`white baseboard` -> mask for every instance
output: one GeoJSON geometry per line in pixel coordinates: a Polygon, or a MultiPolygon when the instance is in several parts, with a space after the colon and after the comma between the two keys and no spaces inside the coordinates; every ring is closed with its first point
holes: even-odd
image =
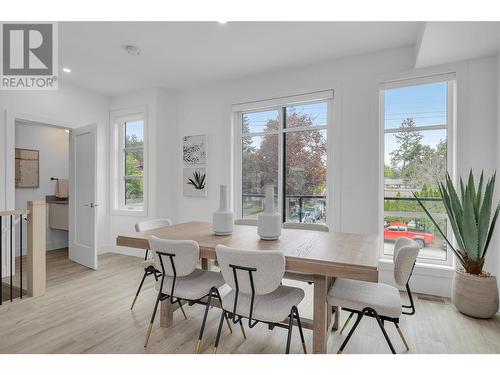
{"type": "MultiPolygon", "coordinates": [[[[414,269],[410,282],[410,287],[412,291],[419,293],[451,298],[451,292],[454,269],[450,267],[439,267],[417,264],[414,269]]],[[[381,260],[379,264],[379,282],[386,283],[398,287],[394,281],[393,266],[392,261],[387,261],[381,260]]]]}

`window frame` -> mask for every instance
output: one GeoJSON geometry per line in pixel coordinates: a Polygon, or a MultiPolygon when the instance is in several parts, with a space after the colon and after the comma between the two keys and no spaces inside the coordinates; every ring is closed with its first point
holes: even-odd
{"type": "MultiPolygon", "coordinates": [[[[384,172],[385,138],[385,134],[393,134],[401,132],[398,128],[390,129],[385,129],[385,102],[384,91],[390,89],[395,89],[435,83],[447,83],[447,104],[446,102],[447,115],[446,124],[440,124],[421,126],[416,127],[417,131],[440,130],[446,130],[447,150],[447,171],[455,184],[456,182],[456,118],[456,94],[457,78],[455,73],[445,73],[422,77],[400,79],[379,84],[378,98],[379,106],[379,128],[380,137],[379,142],[380,146],[379,159],[380,176],[379,189],[379,204],[380,212],[379,219],[380,249],[380,259],[383,261],[392,261],[393,256],[384,253],[384,222],[385,214],[384,207],[385,195],[384,197],[385,177],[384,172]]],[[[417,263],[426,265],[452,267],[455,267],[455,260],[452,252],[447,245],[446,256],[446,260],[423,258],[417,258],[417,263]]],[[[446,232],[448,238],[453,238],[453,234],[449,224],[447,225],[446,232]]],[[[447,217],[445,213],[441,215],[447,217]]]]}
{"type": "Polygon", "coordinates": [[[110,211],[114,215],[139,216],[148,216],[148,125],[147,108],[143,107],[138,108],[116,111],[111,112],[110,120],[111,128],[111,150],[110,159],[111,171],[110,176],[111,180],[111,197],[110,201],[111,205],[110,211]],[[125,205],[125,181],[128,179],[138,179],[143,178],[143,202],[142,209],[135,208],[125,205]],[[142,149],[143,153],[143,173],[142,177],[136,176],[125,176],[125,157],[126,151],[132,151],[135,149],[142,149]],[[125,124],[128,122],[137,121],[143,120],[143,134],[144,138],[142,147],[125,147],[125,124]]]}
{"type": "Polygon", "coordinates": [[[287,133],[297,132],[309,130],[325,130],[327,139],[327,161],[326,180],[327,190],[326,199],[327,203],[326,220],[326,224],[331,226],[334,221],[333,213],[330,207],[332,203],[333,192],[331,180],[331,174],[328,167],[333,161],[333,142],[331,139],[333,133],[332,128],[334,103],[333,98],[333,90],[327,90],[306,94],[234,105],[232,106],[233,118],[233,164],[232,168],[233,174],[234,188],[232,192],[232,198],[235,216],[239,220],[254,220],[242,218],[242,139],[245,137],[252,137],[270,135],[278,135],[278,184],[277,188],[278,194],[278,206],[274,209],[282,215],[282,221],[284,218],[283,212],[284,208],[284,178],[283,174],[285,166],[284,155],[284,138],[287,133]],[[311,127],[289,128],[285,128],[285,110],[287,106],[313,104],[320,102],[327,102],[327,120],[325,125],[311,127]],[[275,131],[248,133],[242,134],[242,123],[243,115],[249,113],[261,112],[275,109],[278,113],[279,129],[275,131]]]}

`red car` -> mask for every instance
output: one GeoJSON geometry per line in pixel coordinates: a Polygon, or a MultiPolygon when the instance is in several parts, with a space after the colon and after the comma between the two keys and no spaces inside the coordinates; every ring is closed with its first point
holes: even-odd
{"type": "Polygon", "coordinates": [[[405,237],[414,240],[419,244],[421,248],[434,242],[435,238],[434,233],[430,232],[415,230],[409,230],[406,224],[398,222],[391,222],[388,226],[384,228],[384,240],[389,241],[395,241],[401,237],[405,237]]]}

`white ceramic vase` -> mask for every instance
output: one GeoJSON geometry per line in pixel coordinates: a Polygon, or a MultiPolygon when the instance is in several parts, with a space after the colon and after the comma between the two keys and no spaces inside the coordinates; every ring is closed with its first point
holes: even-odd
{"type": "Polygon", "coordinates": [[[213,213],[213,230],[216,235],[230,235],[233,231],[233,212],[228,209],[227,190],[227,185],[220,185],[220,200],[219,209],[213,213]]]}
{"type": "Polygon", "coordinates": [[[281,234],[281,218],[280,214],[274,212],[274,185],[265,185],[265,203],[264,212],[258,215],[258,234],[262,240],[274,240],[278,239],[281,234]]]}

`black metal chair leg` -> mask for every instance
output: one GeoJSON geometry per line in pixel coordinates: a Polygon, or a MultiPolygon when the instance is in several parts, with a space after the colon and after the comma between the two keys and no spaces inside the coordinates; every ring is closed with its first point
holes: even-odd
{"type": "Polygon", "coordinates": [[[294,309],[292,308],[289,318],[289,323],[287,340],[286,347],[286,354],[289,354],[290,348],[291,339],[292,333],[293,323],[294,313],[294,309]]]}
{"type": "Polygon", "coordinates": [[[307,354],[307,350],[304,337],[302,326],[300,318],[297,307],[295,307],[295,316],[297,323],[299,331],[304,354],[307,354]]]}
{"type": "Polygon", "coordinates": [[[154,307],[152,315],[149,326],[148,327],[147,333],[144,345],[144,347],[146,347],[148,343],[151,333],[155,317],[158,306],[160,300],[161,294],[161,290],[158,294],[154,307]]]}
{"type": "Polygon", "coordinates": [[[342,335],[343,332],[347,326],[349,322],[354,314],[354,312],[351,312],[349,316],[345,322],[339,334],[342,335]]]}
{"type": "Polygon", "coordinates": [[[370,311],[374,316],[377,321],[389,346],[393,354],[396,354],[396,352],[388,335],[385,329],[382,321],[376,311],[372,309],[370,309],[370,311]]]}
{"type": "Polygon", "coordinates": [[[222,310],[221,316],[217,333],[216,340],[214,346],[213,353],[216,354],[217,352],[219,342],[221,334],[223,324],[226,317],[226,314],[224,310],[222,310]]]}
{"type": "Polygon", "coordinates": [[[359,324],[364,314],[362,311],[361,313],[359,313],[357,318],[354,324],[348,334],[346,338],[339,349],[337,353],[337,354],[341,354],[349,340],[359,324]]]}
{"type": "Polygon", "coordinates": [[[210,310],[212,296],[213,288],[209,293],[208,297],[204,315],[201,326],[198,340],[196,344],[195,353],[196,355],[197,353],[198,355],[201,344],[202,339],[209,310],[210,310]]]}
{"type": "Polygon", "coordinates": [[[135,296],[132,304],[130,308],[130,310],[132,310],[134,306],[139,294],[141,290],[146,277],[148,276],[149,270],[150,269],[146,269],[144,273],[143,277],[140,284],[135,296]]]}
{"type": "Polygon", "coordinates": [[[407,351],[410,350],[410,349],[406,340],[403,334],[401,329],[398,324],[399,323],[394,322],[395,326],[396,327],[401,338],[405,346],[407,351]]]}

